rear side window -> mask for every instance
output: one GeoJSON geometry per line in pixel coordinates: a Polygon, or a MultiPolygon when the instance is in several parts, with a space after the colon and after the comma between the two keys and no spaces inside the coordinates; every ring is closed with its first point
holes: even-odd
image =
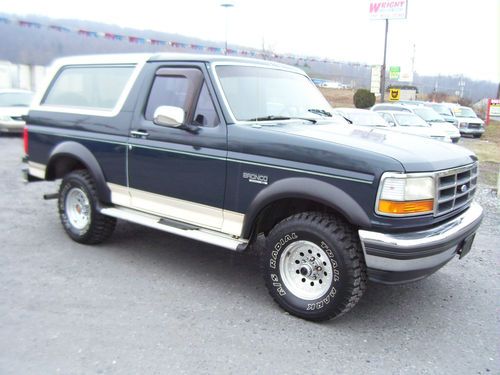
{"type": "Polygon", "coordinates": [[[86,108],[105,110],[113,109],[116,105],[135,67],[130,65],[122,66],[83,66],[67,67],[59,72],[48,91],[44,99],[42,104],[54,106],[86,108]]]}

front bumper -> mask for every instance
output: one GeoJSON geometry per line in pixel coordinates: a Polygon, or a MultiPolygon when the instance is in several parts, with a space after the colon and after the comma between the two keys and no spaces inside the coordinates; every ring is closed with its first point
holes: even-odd
{"type": "Polygon", "coordinates": [[[358,230],[368,270],[368,276],[373,281],[389,284],[398,284],[418,280],[428,276],[443,266],[455,256],[461,252],[464,240],[471,238],[477,230],[482,220],[483,212],[481,206],[473,202],[465,212],[445,223],[430,229],[414,232],[389,234],[362,230],[358,230]]]}
{"type": "Polygon", "coordinates": [[[0,121],[0,133],[18,133],[16,134],[22,133],[25,125],[25,121],[0,121]]]}
{"type": "Polygon", "coordinates": [[[481,128],[461,128],[459,129],[461,134],[473,135],[476,134],[482,134],[486,131],[485,130],[482,126],[481,128]]]}

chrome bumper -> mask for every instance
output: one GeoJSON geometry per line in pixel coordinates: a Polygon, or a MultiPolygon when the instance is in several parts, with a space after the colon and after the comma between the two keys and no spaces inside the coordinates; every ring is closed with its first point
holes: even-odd
{"type": "Polygon", "coordinates": [[[362,230],[358,230],[370,278],[375,281],[390,283],[401,283],[420,279],[434,272],[445,264],[461,251],[461,247],[465,239],[473,236],[482,221],[483,213],[481,206],[473,202],[467,210],[455,218],[445,223],[430,229],[416,232],[389,234],[362,230]]]}
{"type": "Polygon", "coordinates": [[[485,129],[483,128],[460,128],[459,130],[461,134],[481,134],[485,132],[485,129]]]}

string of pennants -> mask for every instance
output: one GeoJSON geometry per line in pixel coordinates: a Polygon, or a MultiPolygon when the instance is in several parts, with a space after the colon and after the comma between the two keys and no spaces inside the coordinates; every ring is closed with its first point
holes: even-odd
{"type": "MultiPolygon", "coordinates": [[[[72,33],[80,36],[85,37],[127,42],[139,45],[166,46],[182,49],[189,49],[197,51],[218,54],[236,55],[248,57],[263,57],[277,59],[291,59],[301,61],[305,63],[310,62],[338,63],[338,61],[293,55],[276,54],[271,52],[267,52],[251,50],[224,48],[197,44],[184,43],[180,42],[146,38],[134,36],[117,34],[109,32],[103,32],[80,29],[68,28],[63,26],[51,24],[47,25],[36,22],[18,19],[11,19],[6,17],[0,16],[0,24],[13,24],[25,28],[42,29],[46,29],[64,33],[72,33]]],[[[368,65],[355,63],[350,64],[355,65],[368,67],[368,65]]]]}

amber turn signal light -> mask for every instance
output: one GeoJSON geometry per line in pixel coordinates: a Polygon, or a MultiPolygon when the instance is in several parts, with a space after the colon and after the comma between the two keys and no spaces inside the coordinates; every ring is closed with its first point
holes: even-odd
{"type": "Polygon", "coordinates": [[[432,212],[434,207],[434,202],[432,199],[430,200],[409,201],[401,202],[397,201],[381,200],[379,202],[378,208],[379,212],[383,213],[392,214],[402,214],[400,215],[418,213],[432,212]]]}

